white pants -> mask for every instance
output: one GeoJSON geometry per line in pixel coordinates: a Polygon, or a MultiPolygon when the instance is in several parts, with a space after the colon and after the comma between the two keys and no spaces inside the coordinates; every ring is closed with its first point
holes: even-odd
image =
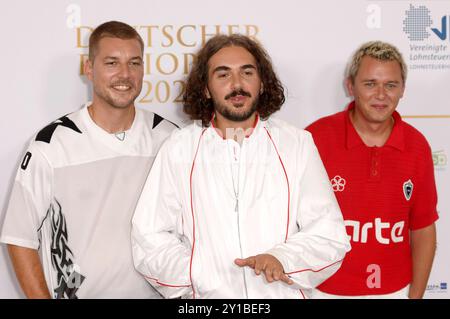
{"type": "Polygon", "coordinates": [[[370,295],[352,296],[338,295],[328,294],[320,291],[316,289],[313,290],[311,295],[311,299],[408,299],[409,288],[409,284],[406,287],[393,293],[378,295],[370,295]]]}

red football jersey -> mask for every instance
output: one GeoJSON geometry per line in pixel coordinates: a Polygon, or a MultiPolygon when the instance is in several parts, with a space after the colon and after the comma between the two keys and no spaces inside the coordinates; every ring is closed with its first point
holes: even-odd
{"type": "Polygon", "coordinates": [[[430,225],[438,219],[436,208],[437,198],[431,149],[423,135],[410,125],[404,122],[396,111],[393,115],[395,122],[392,133],[383,147],[369,147],[365,145],[350,121],[349,112],[354,106],[353,101],[345,111],[318,120],[305,129],[311,132],[327,171],[345,220],[347,232],[351,239],[352,249],[346,256],[341,267],[336,274],[317,288],[326,293],[340,295],[371,295],[391,293],[403,288],[410,283],[412,274],[412,264],[409,231],[419,229],[430,225]]]}

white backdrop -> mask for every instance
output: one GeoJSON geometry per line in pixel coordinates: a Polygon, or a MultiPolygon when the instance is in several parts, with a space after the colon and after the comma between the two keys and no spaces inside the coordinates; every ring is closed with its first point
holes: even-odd
{"type": "MultiPolygon", "coordinates": [[[[139,107],[147,108],[183,126],[185,118],[177,101],[184,77],[195,52],[205,39],[218,31],[222,33],[238,32],[254,36],[261,41],[271,56],[277,71],[288,92],[286,103],[277,116],[302,128],[319,117],[342,110],[349,100],[343,88],[343,77],[346,63],[354,50],[363,42],[379,39],[393,43],[402,51],[410,69],[405,95],[398,109],[407,121],[423,132],[432,146],[439,198],[438,249],[426,296],[430,298],[449,298],[447,287],[450,277],[450,250],[444,245],[450,241],[449,196],[450,183],[447,159],[450,148],[450,109],[450,1],[417,1],[321,0],[315,1],[283,0],[279,1],[247,0],[208,1],[204,0],[103,0],[93,1],[45,0],[35,1],[15,0],[3,5],[0,15],[0,27],[2,74],[0,81],[3,115],[0,119],[1,148],[0,159],[0,225],[2,225],[12,182],[16,168],[28,141],[35,132],[53,120],[80,107],[91,96],[86,79],[80,72],[80,65],[87,51],[87,41],[90,28],[109,20],[120,20],[135,26],[146,42],[146,71],[144,87],[138,100],[139,107]]],[[[18,287],[4,246],[0,246],[0,298],[24,297],[18,287]]]]}

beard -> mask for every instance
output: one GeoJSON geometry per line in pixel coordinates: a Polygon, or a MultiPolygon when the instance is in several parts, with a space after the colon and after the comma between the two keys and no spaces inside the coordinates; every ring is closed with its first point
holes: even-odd
{"type": "MultiPolygon", "coordinates": [[[[236,107],[230,107],[223,104],[218,101],[214,101],[214,109],[226,119],[235,122],[241,122],[245,121],[251,117],[256,111],[259,103],[259,96],[256,96],[250,107],[244,111],[239,110],[245,106],[241,105],[236,107]]],[[[239,92],[234,92],[226,96],[225,99],[227,100],[231,97],[238,95],[238,94],[251,97],[249,93],[241,91],[239,92]]]]}
{"type": "Polygon", "coordinates": [[[101,87],[96,89],[94,86],[95,93],[97,97],[104,101],[113,108],[122,109],[126,108],[133,104],[135,100],[138,96],[141,90],[135,90],[135,86],[131,83],[127,82],[115,83],[111,85],[108,90],[101,87]],[[130,92],[125,94],[118,92],[114,92],[113,86],[118,84],[122,84],[130,86],[130,92]]]}

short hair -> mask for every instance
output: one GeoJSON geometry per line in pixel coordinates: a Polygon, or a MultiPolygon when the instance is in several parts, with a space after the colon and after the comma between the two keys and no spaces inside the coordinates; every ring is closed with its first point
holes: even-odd
{"type": "Polygon", "coordinates": [[[396,47],[388,43],[380,41],[371,41],[366,43],[365,43],[355,52],[349,65],[347,71],[347,76],[353,83],[359,69],[361,61],[364,56],[368,56],[382,61],[397,61],[401,68],[401,75],[404,84],[406,82],[407,72],[407,66],[405,63],[401,53],[396,47]]]}
{"type": "Polygon", "coordinates": [[[257,69],[263,85],[263,91],[259,98],[259,102],[257,106],[257,111],[263,120],[280,109],[285,100],[284,89],[273,69],[270,57],[260,44],[246,36],[238,34],[231,35],[217,35],[209,39],[203,47],[198,52],[190,73],[187,77],[185,91],[183,95],[183,109],[185,113],[189,115],[192,120],[201,120],[204,127],[208,126],[214,112],[214,107],[212,99],[207,97],[205,93],[208,83],[208,63],[211,57],[223,48],[234,46],[241,47],[247,50],[255,59],[257,65],[257,69]]]}
{"type": "Polygon", "coordinates": [[[108,21],[98,26],[91,34],[89,40],[89,59],[92,63],[94,61],[95,55],[98,48],[98,45],[101,39],[107,37],[117,38],[125,40],[132,39],[137,39],[141,47],[141,51],[143,54],[144,47],[144,43],[140,35],[134,28],[127,24],[122,22],[116,21],[108,21]]]}

